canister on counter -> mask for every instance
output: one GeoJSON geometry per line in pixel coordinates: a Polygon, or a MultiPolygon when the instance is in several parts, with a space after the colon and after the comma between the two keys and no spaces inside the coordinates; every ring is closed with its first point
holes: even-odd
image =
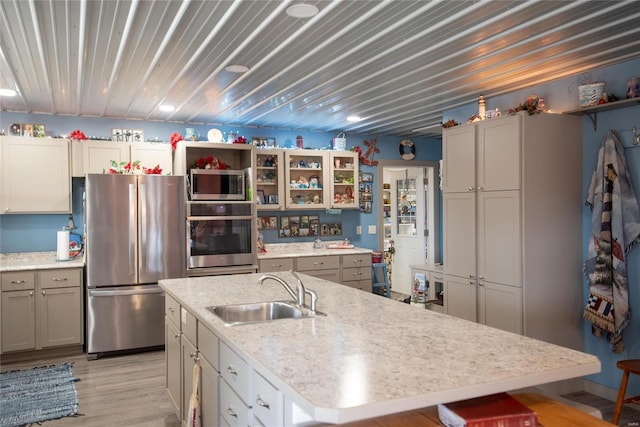
{"type": "Polygon", "coordinates": [[[372,253],[372,263],[381,263],[382,261],[382,252],[380,251],[375,251],[373,252],[372,253]]]}

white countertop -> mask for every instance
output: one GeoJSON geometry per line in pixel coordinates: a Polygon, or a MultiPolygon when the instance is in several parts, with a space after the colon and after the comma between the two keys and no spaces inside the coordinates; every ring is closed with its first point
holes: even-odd
{"type": "Polygon", "coordinates": [[[25,252],[23,253],[14,253],[0,254],[0,272],[46,269],[69,268],[80,268],[84,267],[84,260],[82,255],[76,258],[65,261],[56,261],[56,252],[25,252]]]}
{"type": "Polygon", "coordinates": [[[315,256],[334,255],[342,255],[361,254],[372,253],[371,249],[356,247],[345,249],[331,249],[327,248],[327,244],[341,243],[342,240],[335,241],[322,241],[322,248],[316,249],[313,248],[313,242],[295,243],[286,243],[266,244],[266,253],[258,253],[258,259],[288,258],[293,257],[315,256]]]}
{"type": "MultiPolygon", "coordinates": [[[[297,403],[318,422],[339,423],[409,410],[596,373],[601,369],[599,360],[594,356],[434,312],[302,274],[304,285],[318,293],[318,310],[328,313],[326,317],[281,320],[228,327],[216,316],[206,310],[206,306],[291,299],[279,283],[268,280],[260,287],[256,281],[262,274],[241,275],[162,280],[160,285],[235,350],[285,394],[294,396],[297,403]]],[[[291,273],[276,273],[288,282],[292,281],[291,273]]]]}

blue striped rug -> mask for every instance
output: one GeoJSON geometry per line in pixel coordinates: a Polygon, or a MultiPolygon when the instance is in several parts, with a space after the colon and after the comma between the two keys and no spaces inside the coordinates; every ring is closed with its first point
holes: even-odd
{"type": "Polygon", "coordinates": [[[14,427],[78,414],[78,400],[73,376],[71,362],[60,365],[8,372],[0,374],[0,427],[14,427]]]}

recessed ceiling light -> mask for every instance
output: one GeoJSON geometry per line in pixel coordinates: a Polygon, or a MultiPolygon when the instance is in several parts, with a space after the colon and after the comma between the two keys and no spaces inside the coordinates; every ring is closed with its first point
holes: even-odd
{"type": "Polygon", "coordinates": [[[171,105],[165,104],[163,104],[159,106],[159,108],[160,110],[166,112],[171,112],[175,110],[175,107],[171,105]]]}
{"type": "Polygon", "coordinates": [[[244,73],[248,71],[249,67],[242,65],[237,64],[233,64],[225,67],[225,70],[232,73],[244,73]]]}
{"type": "Polygon", "coordinates": [[[9,89],[0,89],[0,96],[2,96],[11,97],[16,96],[17,92],[15,90],[9,89]]]}
{"type": "Polygon", "coordinates": [[[313,5],[302,3],[296,4],[291,6],[286,9],[286,13],[290,16],[296,18],[308,18],[316,15],[320,11],[317,7],[313,5]]]}
{"type": "Polygon", "coordinates": [[[358,116],[348,116],[346,121],[355,122],[362,120],[362,118],[358,116]]]}

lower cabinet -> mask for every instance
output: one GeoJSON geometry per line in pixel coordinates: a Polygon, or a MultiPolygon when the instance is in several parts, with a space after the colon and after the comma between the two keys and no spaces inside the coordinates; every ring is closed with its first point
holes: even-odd
{"type": "Polygon", "coordinates": [[[8,272],[1,273],[2,302],[1,312],[2,316],[2,353],[14,351],[37,350],[49,348],[83,344],[82,277],[82,268],[58,269],[8,272]]]}
{"type": "Polygon", "coordinates": [[[341,280],[341,271],[340,256],[336,255],[328,255],[326,256],[302,257],[296,258],[296,271],[315,277],[331,281],[339,284],[341,280]]]}
{"type": "Polygon", "coordinates": [[[444,275],[445,303],[447,314],[467,320],[477,322],[477,306],[476,285],[474,279],[467,279],[455,276],[444,275]]]}
{"type": "Polygon", "coordinates": [[[194,376],[194,367],[197,362],[200,366],[198,384],[198,391],[200,406],[201,426],[206,427],[220,426],[219,407],[218,337],[198,322],[194,316],[169,295],[165,295],[165,358],[166,366],[165,385],[169,399],[182,424],[187,426],[189,403],[193,390],[194,376]]]}
{"type": "Polygon", "coordinates": [[[259,270],[261,273],[276,272],[293,270],[295,269],[294,262],[294,258],[271,258],[267,259],[263,259],[259,261],[259,270]]]}
{"type": "Polygon", "coordinates": [[[480,282],[478,288],[478,322],[486,325],[518,334],[523,334],[522,288],[518,287],[486,282],[480,282]]]}
{"type": "Polygon", "coordinates": [[[372,292],[372,267],[371,254],[367,253],[368,254],[344,255],[342,257],[342,270],[341,274],[342,280],[342,284],[368,292],[372,292]]]}

